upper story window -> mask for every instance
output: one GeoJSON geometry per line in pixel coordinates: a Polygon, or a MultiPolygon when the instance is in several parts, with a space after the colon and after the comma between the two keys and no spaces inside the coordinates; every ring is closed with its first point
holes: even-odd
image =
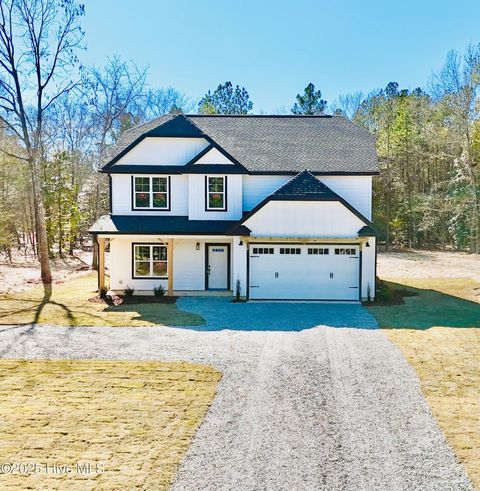
{"type": "Polygon", "coordinates": [[[227,195],[226,191],[227,183],[227,176],[212,177],[208,176],[206,178],[206,211],[227,211],[227,195]]]}
{"type": "Polygon", "coordinates": [[[132,178],[133,182],[133,209],[136,210],[140,209],[161,210],[170,210],[170,177],[158,177],[144,176],[138,177],[136,176],[132,178]]]}

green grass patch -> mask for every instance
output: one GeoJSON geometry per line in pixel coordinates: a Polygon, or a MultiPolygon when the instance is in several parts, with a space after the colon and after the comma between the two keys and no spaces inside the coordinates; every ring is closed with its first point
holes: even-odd
{"type": "Polygon", "coordinates": [[[88,274],[67,281],[61,284],[55,284],[50,287],[38,286],[26,291],[4,295],[0,295],[0,324],[50,324],[62,326],[143,326],[161,325],[172,326],[196,326],[205,324],[204,319],[198,315],[182,311],[174,304],[153,303],[121,305],[117,307],[110,307],[103,303],[89,302],[89,298],[96,296],[96,274],[88,274]]]}
{"type": "Polygon", "coordinates": [[[463,328],[480,327],[480,304],[473,300],[480,284],[471,279],[457,278],[453,279],[429,278],[425,279],[405,279],[395,282],[384,282],[389,290],[406,291],[414,296],[403,296],[403,303],[394,305],[367,305],[368,310],[373,314],[382,328],[393,328],[426,329],[433,327],[454,327],[463,328]]]}

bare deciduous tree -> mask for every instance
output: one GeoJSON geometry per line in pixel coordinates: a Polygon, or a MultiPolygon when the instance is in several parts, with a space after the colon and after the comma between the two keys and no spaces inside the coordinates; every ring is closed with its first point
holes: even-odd
{"type": "Polygon", "coordinates": [[[79,24],[80,17],[84,15],[84,7],[73,0],[0,0],[0,117],[6,131],[17,138],[22,145],[24,151],[12,155],[6,148],[2,149],[6,154],[27,162],[31,173],[33,199],[35,204],[37,239],[42,281],[47,284],[51,283],[51,277],[45,221],[45,214],[41,191],[39,164],[42,157],[45,119],[58,98],[67,93],[73,88],[74,82],[70,80],[71,73],[77,62],[76,53],[81,46],[84,33],[79,24]]]}
{"type": "MultiPolygon", "coordinates": [[[[95,135],[97,148],[96,166],[98,171],[105,160],[109,144],[114,143],[122,131],[126,130],[138,122],[138,106],[145,94],[145,87],[146,69],[139,69],[134,63],[124,62],[117,56],[108,61],[107,65],[102,69],[95,67],[88,67],[84,69],[83,79],[85,90],[93,115],[97,130],[95,135]]],[[[94,207],[94,218],[98,219],[100,215],[101,201],[101,175],[97,173],[96,189],[94,207]]],[[[98,268],[98,260],[95,248],[92,267],[98,268]]]]}

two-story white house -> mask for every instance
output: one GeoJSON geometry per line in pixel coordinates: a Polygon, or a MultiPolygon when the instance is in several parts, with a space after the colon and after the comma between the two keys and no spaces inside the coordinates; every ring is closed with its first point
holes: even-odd
{"type": "Polygon", "coordinates": [[[155,286],[161,285],[173,295],[200,293],[210,290],[234,295],[239,284],[242,297],[252,300],[308,300],[357,301],[375,296],[376,240],[372,222],[372,176],[379,174],[373,138],[365,130],[340,116],[239,116],[167,115],[129,130],[112,150],[109,161],[102,169],[110,179],[110,214],[101,217],[89,230],[95,237],[99,252],[99,287],[104,287],[104,252],[106,239],[110,242],[110,288],[118,292],[130,286],[138,293],[152,292],[155,286]]]}

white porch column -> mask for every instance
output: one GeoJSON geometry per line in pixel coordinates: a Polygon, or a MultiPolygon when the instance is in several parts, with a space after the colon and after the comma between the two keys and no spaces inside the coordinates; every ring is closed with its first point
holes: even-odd
{"type": "Polygon", "coordinates": [[[172,297],[173,293],[173,276],[174,272],[173,268],[174,258],[173,253],[174,255],[173,249],[174,251],[173,242],[173,238],[167,241],[167,270],[168,281],[167,294],[172,297]]]}
{"type": "Polygon", "coordinates": [[[236,290],[237,280],[240,280],[240,294],[242,298],[245,298],[247,294],[247,246],[246,242],[242,241],[242,245],[240,245],[241,237],[237,236],[234,236],[232,246],[232,285],[233,295],[236,296],[236,290]]]}

